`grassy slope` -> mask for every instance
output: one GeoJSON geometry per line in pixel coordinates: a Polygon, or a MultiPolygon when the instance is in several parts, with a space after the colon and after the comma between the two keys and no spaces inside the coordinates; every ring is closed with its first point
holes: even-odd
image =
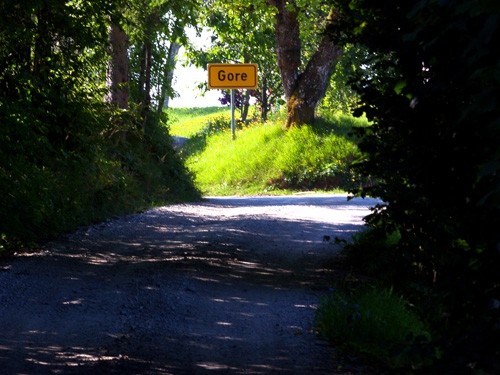
{"type": "Polygon", "coordinates": [[[169,126],[171,135],[182,137],[191,137],[201,130],[208,120],[214,116],[225,114],[229,114],[230,110],[226,107],[208,107],[204,108],[170,108],[168,111],[169,126]]]}
{"type": "Polygon", "coordinates": [[[364,126],[366,121],[342,115],[331,116],[328,121],[324,120],[312,126],[306,126],[288,131],[284,131],[281,126],[283,119],[279,118],[266,124],[254,124],[238,131],[236,140],[232,141],[229,131],[213,131],[214,124],[229,121],[229,111],[225,108],[209,108],[207,109],[172,109],[169,116],[173,121],[170,128],[171,135],[191,137],[184,155],[188,168],[195,173],[197,185],[205,195],[217,195],[277,193],[301,190],[330,190],[347,188],[354,182],[349,170],[349,165],[356,156],[358,151],[354,141],[346,134],[354,126],[364,126]],[[207,126],[212,126],[210,131],[207,126]]]}

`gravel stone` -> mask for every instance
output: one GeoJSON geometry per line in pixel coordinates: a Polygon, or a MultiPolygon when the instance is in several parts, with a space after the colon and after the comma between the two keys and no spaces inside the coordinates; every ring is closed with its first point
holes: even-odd
{"type": "Polygon", "coordinates": [[[327,293],[332,282],[342,276],[332,264],[340,248],[333,241],[336,237],[347,239],[361,228],[363,218],[378,201],[373,199],[347,199],[342,195],[309,194],[277,197],[212,197],[195,204],[181,204],[155,208],[142,213],[119,218],[81,229],[47,244],[41,249],[0,262],[0,373],[5,374],[216,374],[370,374],[367,367],[338,355],[334,348],[319,338],[314,329],[314,314],[321,297],[327,293]]]}

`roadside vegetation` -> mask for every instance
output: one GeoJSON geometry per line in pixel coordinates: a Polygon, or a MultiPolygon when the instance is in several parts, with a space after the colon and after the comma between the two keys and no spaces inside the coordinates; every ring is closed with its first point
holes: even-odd
{"type": "Polygon", "coordinates": [[[230,111],[227,107],[215,106],[213,107],[176,108],[169,108],[166,112],[168,115],[168,123],[169,131],[172,136],[186,137],[189,138],[197,134],[214,118],[221,116],[227,117],[230,116],[230,111]]]}
{"type": "MultiPolygon", "coordinates": [[[[4,168],[0,169],[1,194],[0,198],[1,208],[0,256],[12,252],[67,231],[112,217],[135,212],[166,203],[200,199],[200,194],[194,185],[192,177],[172,148],[166,127],[152,125],[146,134],[120,112],[107,112],[106,108],[102,108],[102,114],[90,117],[77,107],[68,107],[64,114],[76,119],[69,126],[76,130],[72,134],[71,149],[55,149],[41,139],[33,139],[29,142],[18,142],[3,149],[0,155],[4,168]],[[30,156],[23,159],[15,157],[22,148],[30,156]],[[86,131],[91,127],[95,132],[86,131]]],[[[9,137],[20,137],[19,132],[29,131],[18,127],[16,131],[10,132],[9,137]]],[[[25,109],[24,115],[31,117],[30,111],[25,109]]]]}
{"type": "MultiPolygon", "coordinates": [[[[297,127],[287,131],[283,129],[283,117],[279,114],[275,114],[273,119],[265,123],[253,122],[243,125],[239,122],[235,141],[231,140],[229,115],[223,111],[214,113],[209,109],[212,114],[202,114],[197,118],[188,118],[172,125],[171,130],[173,135],[189,134],[196,130],[180,153],[190,171],[194,174],[197,186],[205,195],[281,194],[294,191],[315,190],[347,190],[361,183],[361,179],[352,172],[351,164],[359,155],[355,140],[351,133],[354,127],[367,126],[367,121],[363,118],[356,119],[349,115],[339,114],[332,116],[328,119],[318,119],[315,124],[297,127]],[[183,130],[184,125],[189,130],[183,130]]],[[[168,113],[174,118],[186,110],[172,109],[168,113]]]]}
{"type": "Polygon", "coordinates": [[[367,286],[354,288],[345,286],[334,290],[324,297],[317,312],[316,321],[316,327],[323,336],[328,339],[336,346],[347,352],[356,353],[371,363],[376,363],[388,369],[397,370],[416,370],[424,367],[435,360],[436,354],[428,350],[431,339],[430,328],[410,305],[406,300],[396,294],[393,290],[372,286],[367,286]]]}
{"type": "MultiPolygon", "coordinates": [[[[350,79],[362,103],[354,113],[365,113],[372,125],[359,130],[360,140],[358,146],[364,157],[354,166],[356,171],[373,179],[370,183],[352,191],[357,195],[380,197],[383,202],[366,218],[367,229],[344,248],[345,261],[352,273],[365,275],[380,290],[393,290],[396,296],[403,296],[407,306],[425,322],[430,334],[406,345],[416,356],[399,369],[377,354],[376,343],[370,350],[372,359],[386,364],[397,373],[450,374],[495,374],[500,372],[500,323],[499,232],[500,204],[499,122],[500,80],[498,60],[491,52],[500,39],[498,20],[500,8],[493,2],[478,3],[466,1],[449,3],[426,1],[401,1],[390,5],[364,0],[339,4],[347,21],[343,33],[335,35],[337,41],[359,42],[369,52],[350,79]]],[[[350,303],[361,303],[366,297],[354,294],[350,303]]],[[[354,333],[349,340],[351,344],[358,339],[354,333]]],[[[406,312],[396,314],[401,318],[406,312]]]]}
{"type": "MultiPolygon", "coordinates": [[[[0,256],[84,224],[167,202],[199,198],[202,194],[275,194],[299,190],[342,189],[358,196],[379,197],[383,202],[366,218],[367,230],[344,247],[345,261],[353,272],[372,278],[369,286],[391,291],[409,311],[395,307],[397,317],[416,314],[410,336],[426,338],[414,343],[430,355],[419,363],[405,359],[384,363],[403,372],[500,374],[500,282],[499,275],[500,161],[499,150],[500,66],[495,52],[500,44],[499,7],[497,2],[406,0],[393,3],[366,1],[280,0],[230,1],[157,1],[131,2],[43,0],[1,2],[0,63],[0,256]],[[208,62],[253,62],[259,64],[259,86],[237,95],[242,119],[233,142],[230,134],[228,109],[170,111],[165,121],[163,107],[167,97],[173,97],[173,68],[182,43],[192,64],[205,67],[208,62]],[[187,28],[210,28],[212,45],[201,49],[188,43],[187,28]],[[190,139],[179,153],[173,150],[168,133],[190,139]],[[256,114],[249,113],[250,98],[258,103],[256,114]]],[[[346,297],[336,296],[322,308],[322,331],[335,333],[325,321],[335,324],[341,303],[373,305],[375,299],[347,291],[346,297]]],[[[382,339],[358,343],[352,334],[345,345],[377,358],[382,339]]],[[[355,310],[347,310],[347,319],[354,319],[355,310]]]]}

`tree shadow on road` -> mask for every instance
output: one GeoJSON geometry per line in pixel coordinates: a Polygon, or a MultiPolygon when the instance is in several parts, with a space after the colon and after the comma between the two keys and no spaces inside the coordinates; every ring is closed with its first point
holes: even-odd
{"type": "MultiPolygon", "coordinates": [[[[316,337],[314,329],[314,312],[319,299],[335,279],[346,275],[343,271],[331,266],[338,248],[323,239],[324,235],[348,237],[360,228],[359,223],[349,222],[334,224],[307,219],[279,217],[273,214],[228,212],[224,215],[210,215],[210,210],[216,207],[237,208],[244,202],[220,199],[204,202],[201,214],[182,209],[157,209],[84,230],[49,246],[49,250],[16,259],[0,277],[0,287],[10,280],[12,289],[1,298],[11,306],[2,308],[0,323],[5,329],[0,335],[0,363],[6,371],[38,374],[51,373],[130,373],[153,374],[214,373],[319,373],[361,373],[362,367],[333,357],[332,349],[316,337]]],[[[291,205],[283,198],[278,206],[291,205]]],[[[260,201],[245,203],[255,208],[260,201]]],[[[301,204],[310,210],[312,202],[301,204]]],[[[346,209],[339,203],[338,210],[346,209]]]]}

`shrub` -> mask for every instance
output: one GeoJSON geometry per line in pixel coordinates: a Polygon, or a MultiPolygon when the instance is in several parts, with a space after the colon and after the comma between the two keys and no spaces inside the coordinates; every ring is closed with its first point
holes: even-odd
{"type": "MultiPolygon", "coordinates": [[[[0,239],[0,255],[34,244],[42,239],[48,238],[76,227],[105,219],[112,216],[139,211],[150,206],[174,201],[199,199],[199,194],[193,184],[192,177],[180,161],[171,147],[167,130],[157,122],[150,124],[146,134],[136,126],[133,111],[109,111],[101,107],[92,124],[94,132],[72,134],[72,145],[58,145],[57,149],[47,140],[41,137],[41,141],[33,142],[33,137],[25,136],[8,152],[0,151],[0,160],[4,161],[0,167],[0,239]],[[25,147],[25,143],[37,146],[37,154],[25,147]]],[[[85,123],[84,111],[74,118],[79,123],[85,123]]]]}
{"type": "Polygon", "coordinates": [[[347,259],[349,264],[367,276],[374,277],[390,285],[397,281],[401,283],[409,277],[408,273],[411,273],[411,268],[403,266],[407,263],[402,262],[401,255],[397,250],[396,245],[399,243],[401,236],[398,229],[366,228],[366,229],[353,235],[352,242],[345,244],[342,253],[347,259]]]}
{"type": "Polygon", "coordinates": [[[351,80],[361,99],[357,113],[365,113],[374,124],[363,130],[359,146],[365,158],[357,165],[359,172],[378,181],[354,193],[379,197],[387,204],[366,222],[384,237],[390,227],[398,228],[401,236],[398,243],[380,252],[382,263],[389,260],[388,274],[394,274],[394,269],[409,270],[403,280],[394,280],[392,285],[416,291],[412,301],[432,319],[433,337],[438,337],[444,350],[443,363],[448,372],[465,373],[472,370],[500,374],[500,326],[499,239],[500,195],[499,150],[500,66],[495,51],[500,42],[498,22],[498,5],[492,1],[399,1],[394,4],[362,0],[354,2],[337,2],[344,9],[348,27],[338,34],[352,42],[362,42],[369,51],[351,80]],[[392,254],[400,259],[396,262],[390,259],[392,254]]]}
{"type": "Polygon", "coordinates": [[[231,124],[230,117],[226,115],[218,115],[208,118],[205,126],[201,129],[201,134],[208,136],[223,132],[228,130],[231,128],[231,124]]]}

